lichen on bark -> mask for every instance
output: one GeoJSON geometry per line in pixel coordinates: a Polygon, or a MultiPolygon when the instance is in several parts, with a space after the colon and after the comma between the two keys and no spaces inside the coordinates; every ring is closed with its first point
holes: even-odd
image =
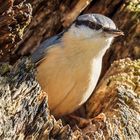
{"type": "Polygon", "coordinates": [[[129,59],[122,59],[124,60],[120,60],[113,63],[101,81],[90,99],[87,103],[87,108],[88,116],[90,117],[94,117],[98,115],[100,115],[100,113],[104,113],[106,117],[106,121],[104,125],[103,133],[106,139],[112,138],[127,139],[139,139],[140,135],[140,128],[139,130],[140,123],[139,119],[140,115],[140,66],[140,60],[135,60],[133,61],[129,59]]]}

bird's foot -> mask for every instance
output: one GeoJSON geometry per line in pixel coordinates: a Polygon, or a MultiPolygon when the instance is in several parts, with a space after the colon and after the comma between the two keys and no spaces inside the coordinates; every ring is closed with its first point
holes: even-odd
{"type": "Polygon", "coordinates": [[[105,122],[106,121],[106,117],[104,113],[100,113],[99,115],[93,118],[88,118],[90,119],[79,117],[81,116],[71,115],[67,116],[74,121],[75,121],[79,128],[83,128],[89,125],[90,125],[94,124],[92,123],[96,121],[101,122],[105,122]]]}
{"type": "Polygon", "coordinates": [[[69,117],[75,121],[76,121],[76,122],[78,126],[78,127],[82,128],[87,126],[88,125],[92,123],[92,119],[88,119],[84,118],[74,115],[69,115],[69,117]]]}

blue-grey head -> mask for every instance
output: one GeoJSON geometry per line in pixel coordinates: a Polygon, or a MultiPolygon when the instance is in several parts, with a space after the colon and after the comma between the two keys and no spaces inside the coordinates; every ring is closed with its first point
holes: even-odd
{"type": "Polygon", "coordinates": [[[113,38],[117,36],[123,35],[123,32],[117,28],[114,22],[109,18],[103,15],[99,14],[86,14],[79,16],[75,21],[70,28],[70,30],[76,34],[78,36],[82,36],[83,34],[83,37],[88,37],[86,38],[94,37],[99,38],[97,37],[113,38]]]}

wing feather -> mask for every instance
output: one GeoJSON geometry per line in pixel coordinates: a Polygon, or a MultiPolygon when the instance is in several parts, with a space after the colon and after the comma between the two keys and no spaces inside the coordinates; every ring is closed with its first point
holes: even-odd
{"type": "Polygon", "coordinates": [[[41,44],[31,55],[31,58],[33,62],[37,64],[38,63],[43,59],[47,52],[47,49],[52,46],[56,44],[61,42],[61,37],[63,36],[64,32],[64,31],[46,40],[42,43],[41,44]]]}

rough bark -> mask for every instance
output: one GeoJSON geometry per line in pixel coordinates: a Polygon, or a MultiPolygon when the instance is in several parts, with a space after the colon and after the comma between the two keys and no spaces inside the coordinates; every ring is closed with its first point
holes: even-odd
{"type": "Polygon", "coordinates": [[[104,113],[104,116],[106,116],[106,120],[100,133],[101,134],[107,139],[111,138],[114,139],[132,139],[136,140],[140,139],[140,122],[138,118],[139,118],[140,114],[140,101],[139,103],[140,97],[140,59],[138,60],[132,61],[129,59],[124,59],[113,63],[99,84],[92,96],[87,103],[87,107],[88,117],[93,117],[100,116],[100,113],[104,113]]]}
{"type": "Polygon", "coordinates": [[[112,18],[120,29],[124,31],[125,36],[123,37],[116,38],[113,43],[109,50],[106,53],[103,60],[103,69],[102,76],[110,66],[114,60],[117,60],[128,57],[132,59],[139,59],[140,57],[140,4],[139,0],[134,1],[128,0],[130,1],[125,1],[125,3],[121,2],[121,3],[114,13],[112,17],[112,18]]]}
{"type": "Polygon", "coordinates": [[[42,129],[44,125],[47,125],[49,129],[51,126],[52,121],[51,121],[47,124],[49,113],[47,109],[46,98],[45,96],[40,96],[41,89],[38,83],[36,82],[34,74],[33,65],[32,65],[24,60],[17,64],[13,67],[8,65],[9,64],[1,64],[0,71],[0,124],[0,139],[21,139],[28,139],[28,137],[32,136],[35,138],[37,138],[41,132],[42,129]]]}
{"type": "Polygon", "coordinates": [[[57,121],[54,118],[50,113],[48,108],[47,101],[46,93],[43,92],[35,78],[35,70],[33,65],[29,60],[24,58],[16,63],[13,67],[5,63],[0,65],[0,139],[3,140],[24,140],[22,139],[27,140],[32,139],[36,140],[40,139],[44,140],[57,138],[58,139],[65,139],[70,138],[75,135],[73,135],[72,131],[68,125],[64,127],[63,126],[61,120],[57,121]]]}
{"type": "Polygon", "coordinates": [[[8,61],[11,54],[12,55],[14,53],[14,49],[17,47],[17,43],[20,41],[23,36],[24,31],[27,26],[30,22],[31,21],[31,17],[32,9],[30,4],[29,3],[25,3],[21,2],[21,3],[17,5],[13,5],[13,0],[2,0],[0,3],[0,30],[1,28],[0,37],[0,60],[3,61],[8,61]]]}

